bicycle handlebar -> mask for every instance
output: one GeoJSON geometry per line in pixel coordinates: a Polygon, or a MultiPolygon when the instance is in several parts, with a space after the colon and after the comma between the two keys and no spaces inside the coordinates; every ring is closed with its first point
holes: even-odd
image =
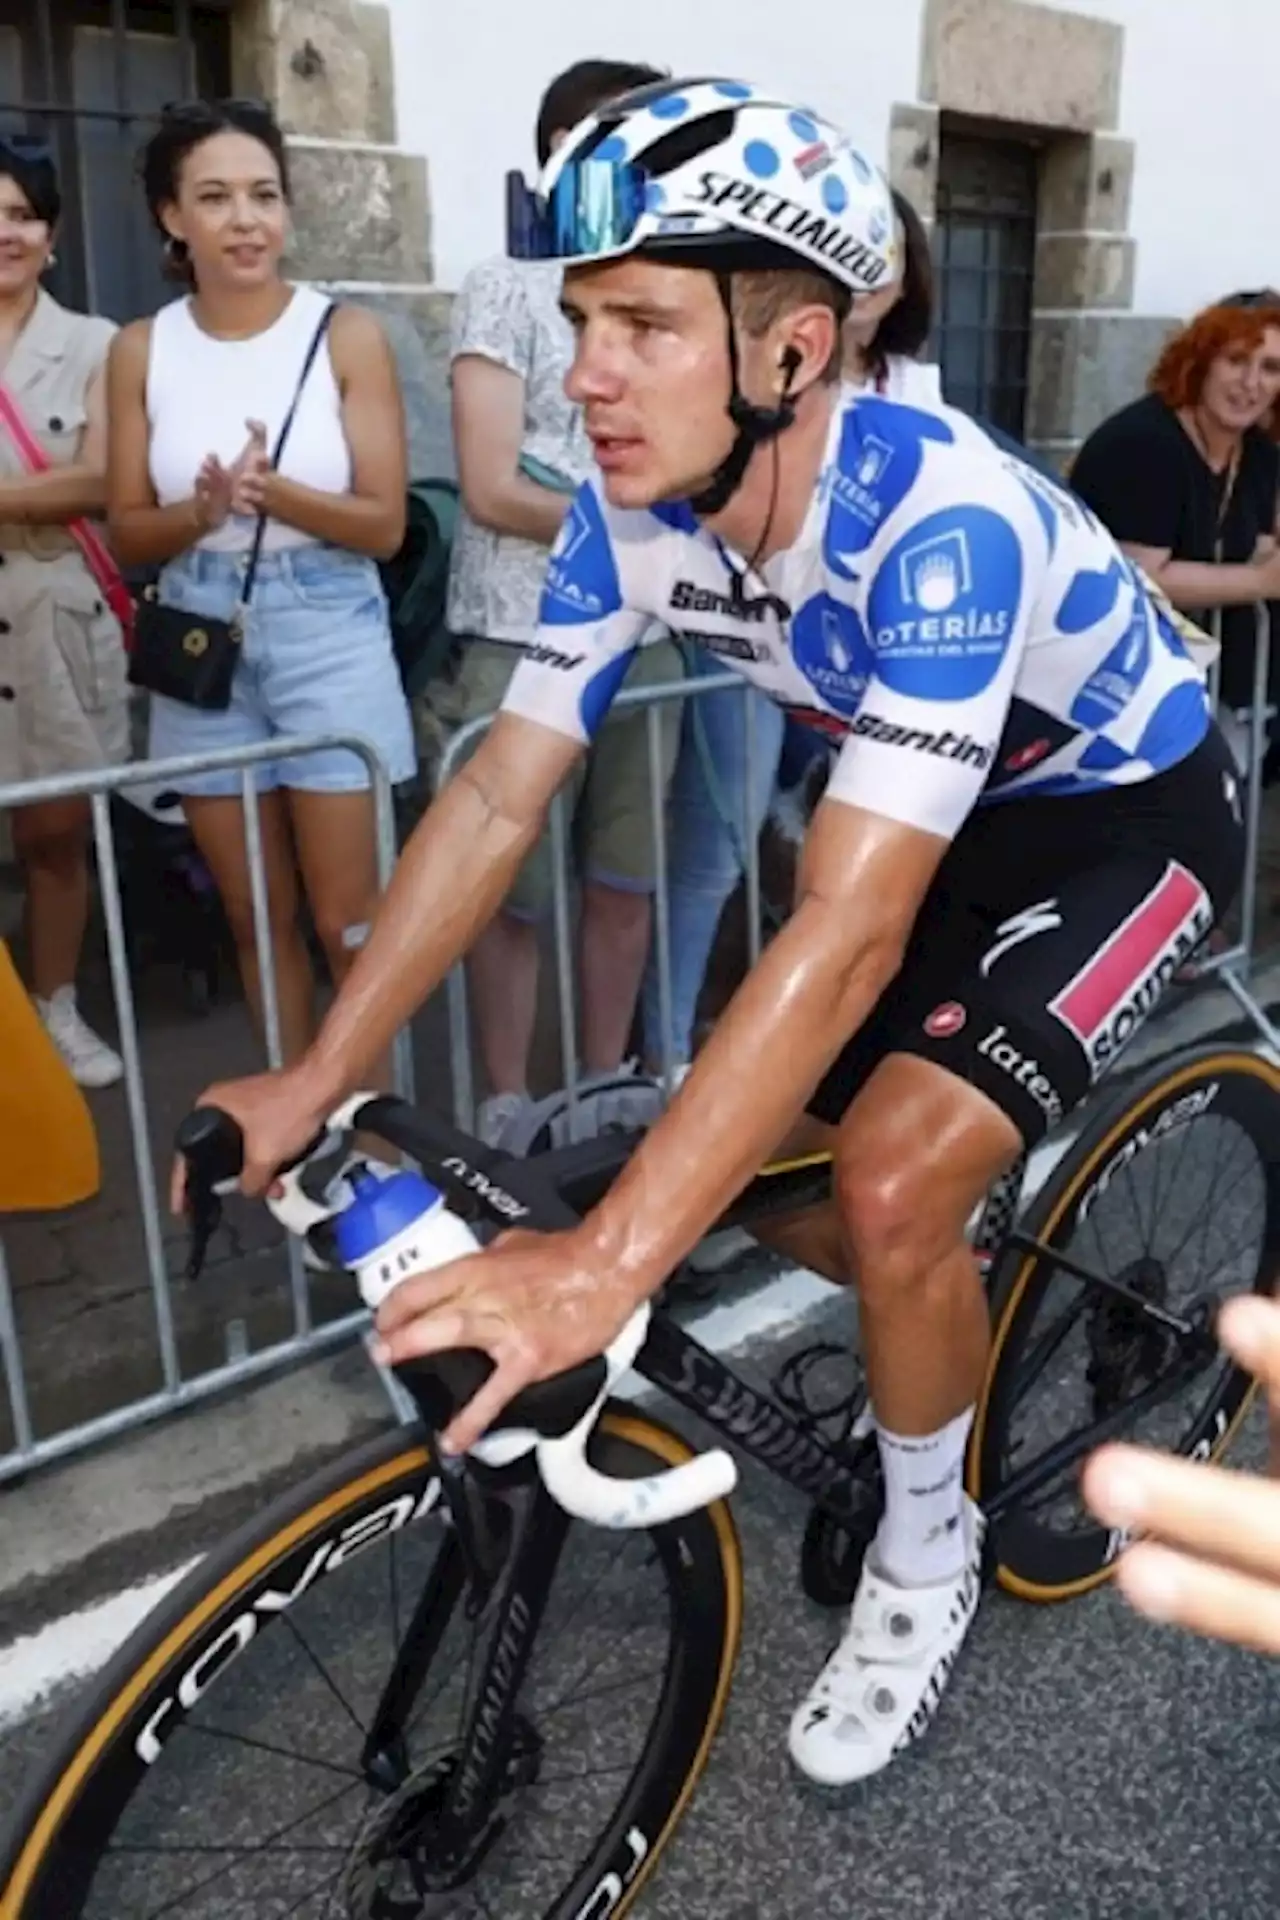
{"type": "MultiPolygon", "coordinates": [[[[616,1478],[598,1471],[585,1455],[601,1411],[618,1381],[633,1365],[647,1335],[652,1308],[644,1302],[599,1359],[516,1396],[510,1423],[485,1436],[471,1451],[484,1465],[503,1466],[533,1452],[546,1490],[571,1516],[611,1530],[661,1525],[727,1496],[737,1484],[737,1468],[731,1456],[719,1447],[645,1479],[616,1478]],[[545,1411],[562,1388],[586,1394],[589,1403],[567,1431],[548,1434],[538,1429],[539,1402],[545,1411]],[[519,1424],[522,1404],[530,1424],[519,1424]]],[[[451,1125],[391,1096],[360,1093],[340,1105],[298,1156],[276,1171],[281,1192],[267,1197],[268,1206],[287,1231],[304,1237],[343,1210],[326,1199],[334,1160],[354,1131],[373,1132],[414,1159],[457,1211],[507,1228],[517,1224],[547,1230],[577,1223],[577,1216],[548,1182],[539,1179],[535,1161],[510,1161],[451,1125]]],[[[220,1216],[220,1195],[234,1188],[243,1166],[244,1140],[238,1122],[220,1108],[193,1109],[177,1129],[176,1145],[187,1166],[187,1203],[192,1226],[191,1273],[199,1272],[205,1246],[220,1216]]],[[[415,1362],[407,1381],[419,1401],[433,1390],[453,1410],[470,1398],[492,1366],[489,1356],[462,1351],[415,1362]]]]}

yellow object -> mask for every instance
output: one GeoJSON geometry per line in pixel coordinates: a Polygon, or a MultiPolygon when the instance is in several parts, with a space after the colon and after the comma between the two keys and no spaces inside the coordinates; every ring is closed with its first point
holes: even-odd
{"type": "Polygon", "coordinates": [[[6,943],[0,939],[0,1212],[67,1208],[95,1195],[101,1185],[101,1168],[96,1131],[88,1105],[49,1036],[12,963],[6,943]]]}

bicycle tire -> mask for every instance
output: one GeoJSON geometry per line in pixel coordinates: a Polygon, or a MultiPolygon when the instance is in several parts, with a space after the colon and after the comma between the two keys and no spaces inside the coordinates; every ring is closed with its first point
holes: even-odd
{"type": "MultiPolygon", "coordinates": [[[[1253,1142],[1266,1176],[1266,1221],[1259,1261],[1258,1291],[1272,1291],[1280,1258],[1280,1070],[1249,1051],[1208,1047],[1182,1052],[1171,1062],[1155,1063],[1097,1113],[1062,1157],[1020,1226],[1029,1236],[1061,1250],[1094,1187],[1145,1128],[1149,1140],[1162,1112],[1216,1081],[1214,1112],[1236,1122],[1253,1142]]],[[[1001,1482],[1019,1351],[1054,1273],[1039,1255],[1014,1249],[1001,1258],[992,1289],[992,1340],[990,1360],[976,1412],[967,1462],[968,1492],[979,1502],[993,1497],[1001,1482]]],[[[1084,1595],[1110,1579],[1118,1556],[1113,1535],[1100,1525],[1067,1537],[1040,1525],[1030,1513],[1016,1508],[1000,1520],[993,1546],[996,1579],[1006,1592],[1037,1604],[1052,1604],[1084,1595]]],[[[1215,1460],[1228,1448],[1251,1403],[1256,1386],[1241,1369],[1225,1370],[1221,1385],[1185,1437],[1184,1451],[1215,1460]]]]}
{"type": "MultiPolygon", "coordinates": [[[[0,1920],[78,1920],[113,1832],[146,1773],[134,1745],[159,1704],[173,1703],[180,1676],[189,1678],[276,1570],[342,1536],[343,1530],[408,1498],[422,1511],[434,1475],[428,1447],[400,1428],[375,1438],[280,1498],[191,1573],[143,1623],[100,1676],[90,1698],[66,1727],[0,1841],[0,1920]]],[[[674,1539],[666,1556],[685,1572],[684,1587],[671,1587],[673,1641],[648,1744],[605,1828],[570,1885],[554,1898],[545,1920],[607,1913],[614,1920],[629,1912],[674,1831],[703,1770],[726,1703],[739,1644],[742,1610],[742,1569],[736,1529],[723,1501],[657,1532],[674,1539]],[[625,1844],[637,1831],[647,1844],[639,1867],[625,1844]],[[605,1906],[601,1889],[617,1880],[623,1890],[605,1906]],[[675,1610],[682,1609],[686,1640],[675,1639],[675,1610]],[[617,1870],[620,1854],[633,1870],[623,1886],[617,1870]]],[[[652,1472],[692,1457],[686,1442],[651,1420],[609,1407],[600,1421],[592,1452],[607,1469],[652,1472]]],[[[262,1620],[262,1632],[284,1616],[283,1610],[262,1620]]],[[[234,1660],[217,1667],[210,1691],[234,1660]]]]}

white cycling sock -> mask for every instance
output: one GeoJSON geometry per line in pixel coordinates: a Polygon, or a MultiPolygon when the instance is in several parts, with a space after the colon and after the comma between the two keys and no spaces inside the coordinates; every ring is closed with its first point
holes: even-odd
{"type": "Polygon", "coordinates": [[[877,1423],[877,1436],[884,1475],[886,1506],[872,1550],[873,1561],[888,1579],[903,1586],[937,1585],[963,1570],[967,1544],[963,1527],[965,1451],[974,1414],[972,1406],[939,1431],[927,1436],[896,1436],[877,1423]]]}

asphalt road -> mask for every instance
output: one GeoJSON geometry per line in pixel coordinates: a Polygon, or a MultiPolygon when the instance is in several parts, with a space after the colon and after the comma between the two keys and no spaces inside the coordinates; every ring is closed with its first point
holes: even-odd
{"type": "MultiPolygon", "coordinates": [[[[728,1716],[690,1809],[637,1909],[640,1920],[1249,1920],[1271,1920],[1280,1908],[1280,1665],[1144,1624],[1110,1590],[1055,1609],[1034,1608],[994,1593],[984,1603],[930,1739],[839,1809],[813,1797],[793,1773],[784,1747],[788,1716],[826,1654],[835,1624],[800,1595],[796,1571],[803,1502],[750,1468],[734,1501],[746,1561],[747,1627],[728,1716]]],[[[653,1705],[664,1652],[658,1573],[640,1538],[594,1533],[567,1556],[522,1702],[544,1743],[536,1785],[526,1792],[510,1836],[495,1848],[484,1896],[424,1905],[406,1884],[336,1893],[371,1806],[352,1767],[356,1733],[386,1676],[388,1647],[426,1550],[406,1538],[393,1580],[386,1541],[369,1548],[346,1574],[304,1591],[274,1630],[257,1636],[174,1738],[120,1837],[138,1851],[120,1852],[85,1913],[92,1920],[452,1920],[540,1920],[577,1847],[611,1812],[653,1705]]],[[[1181,1134],[1161,1144],[1161,1178],[1133,1192],[1118,1177],[1099,1202],[1090,1234],[1114,1216],[1113,1262],[1130,1261],[1143,1225],[1158,1223],[1164,1249],[1183,1243],[1182,1270],[1192,1291],[1224,1262],[1224,1291],[1240,1286],[1258,1193],[1231,1173],[1210,1120],[1202,1153],[1183,1153],[1181,1134]],[[1207,1188],[1233,1196],[1213,1218],[1207,1188]]],[[[413,1758],[421,1766],[448,1746],[467,1674],[465,1637],[440,1655],[441,1689],[425,1702],[413,1758]]],[[[44,1722],[17,1731],[0,1750],[0,1808],[30,1774],[50,1736],[44,1722]]],[[[1062,1419],[1081,1355],[1064,1342],[1034,1406],[1046,1439],[1062,1419]]],[[[803,1340],[850,1334],[845,1302],[835,1299],[803,1329],[803,1340]]],[[[1238,1464],[1261,1461],[1262,1419],[1254,1417],[1235,1447],[1238,1464]]],[[[750,1371],[772,1372],[785,1347],[753,1351],[750,1371]]],[[[590,1905],[576,1920],[604,1920],[590,1905]]]]}
{"type": "MultiPolygon", "coordinates": [[[[638,1910],[649,1920],[1077,1920],[1273,1920],[1280,1891],[1279,1667],[1144,1624],[1110,1591],[1060,1609],[1033,1609],[997,1594],[987,1600],[928,1743],[837,1810],[812,1797],[793,1774],[784,1748],[787,1716],[826,1652],[831,1620],[800,1596],[795,1571],[802,1503],[750,1470],[735,1503],[748,1572],[745,1638],[730,1711],[691,1809],[638,1910]]],[[[243,1658],[260,1661],[241,1711],[250,1717],[273,1672],[286,1671],[297,1691],[287,1721],[265,1729],[275,1742],[306,1758],[302,1766],[205,1741],[169,1810],[182,1812],[164,1835],[188,1845],[251,1845],[312,1805],[318,1812],[294,1829],[294,1846],[346,1846],[359,1812],[358,1797],[333,1802],[333,1781],[313,1768],[335,1739],[335,1700],[305,1670],[292,1637],[273,1632],[243,1658]]],[[[161,1912],[229,1920],[322,1919],[366,1910],[303,1894],[319,1880],[314,1852],[274,1866],[199,1862],[198,1878],[227,1869],[199,1900],[166,1904],[198,1876],[191,1856],[157,1859],[91,1911],[108,1920],[147,1920],[161,1912]]],[[[627,1714],[598,1716],[561,1728],[567,1740],[556,1778],[584,1780],[556,1810],[576,1828],[574,1805],[634,1751],[617,1746],[627,1714]]],[[[0,1756],[0,1806],[10,1799],[49,1738],[43,1721],[12,1735],[0,1756]]],[[[627,1600],[617,1597],[580,1630],[635,1642],[627,1600]]],[[[527,1920],[537,1911],[510,1892],[487,1907],[446,1906],[442,1914],[527,1920]]],[[[344,1695],[352,1698],[356,1661],[345,1646],[332,1663],[344,1695]]],[[[606,1694],[612,1676],[593,1655],[594,1686],[606,1694]]],[[[325,1643],[338,1650],[344,1631],[331,1622],[325,1643]]],[[[351,1615],[352,1638],[368,1621],[351,1615]]],[[[1240,1455],[1256,1453],[1256,1431],[1240,1455]]]]}

